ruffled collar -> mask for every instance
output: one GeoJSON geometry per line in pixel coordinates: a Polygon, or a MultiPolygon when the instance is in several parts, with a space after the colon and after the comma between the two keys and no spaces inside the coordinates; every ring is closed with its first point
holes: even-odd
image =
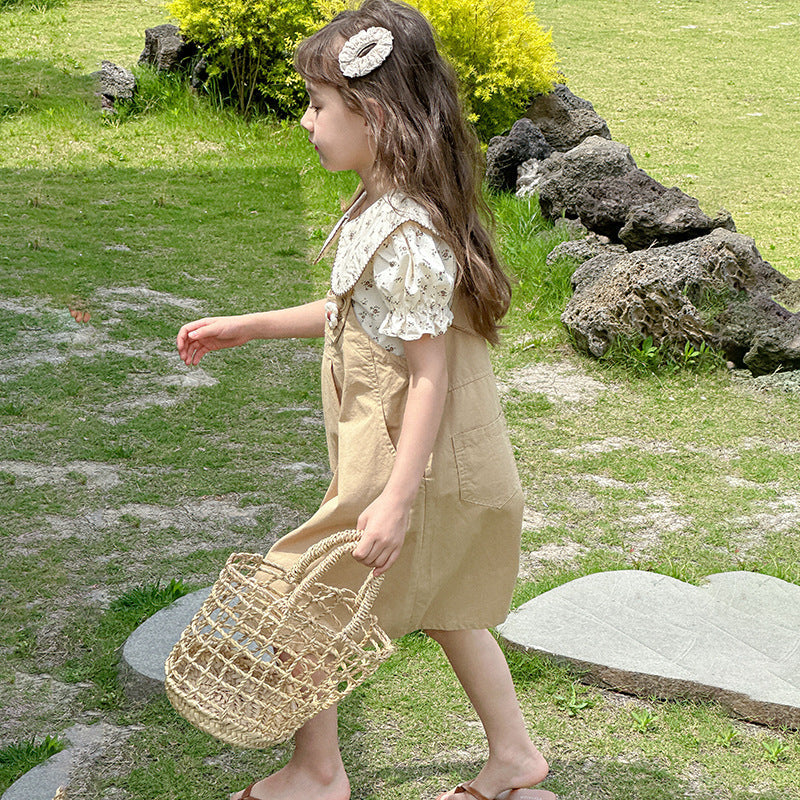
{"type": "MultiPolygon", "coordinates": [[[[335,295],[344,295],[353,287],[376,252],[393,232],[405,222],[414,222],[431,232],[435,233],[431,218],[426,209],[416,201],[394,190],[382,196],[351,220],[347,212],[334,228],[326,244],[330,243],[338,230],[339,239],[331,275],[331,288],[335,295]]],[[[363,200],[359,198],[350,209],[356,209],[363,200]]]]}

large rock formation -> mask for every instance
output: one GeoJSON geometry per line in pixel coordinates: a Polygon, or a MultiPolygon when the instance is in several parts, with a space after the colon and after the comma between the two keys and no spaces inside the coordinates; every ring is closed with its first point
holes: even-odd
{"type": "Polygon", "coordinates": [[[564,84],[556,84],[551,93],[536,95],[524,116],[529,118],[541,132],[552,149],[564,152],[573,148],[590,136],[600,136],[610,140],[611,136],[607,124],[596,112],[591,102],[576,96],[564,84]]]}
{"type": "MultiPolygon", "coordinates": [[[[591,103],[574,95],[566,86],[560,84],[555,86],[551,93],[536,96],[522,119],[516,122],[508,135],[493,137],[488,146],[486,179],[488,186],[497,191],[516,191],[521,168],[525,170],[525,174],[535,174],[539,165],[554,151],[568,151],[590,136],[611,137],[606,123],[595,111],[591,103]]],[[[532,193],[536,188],[529,179],[525,193],[532,193]]]]}
{"type": "Polygon", "coordinates": [[[588,259],[576,269],[572,279],[574,293],[561,317],[580,349],[599,358],[604,355],[618,337],[638,338],[651,336],[655,344],[665,343],[679,352],[688,341],[698,347],[703,341],[724,352],[728,359],[758,375],[774,371],[800,368],[800,314],[787,310],[772,298],[789,289],[792,282],[762,259],[752,239],[719,227],[707,235],[682,243],[622,254],[617,246],[588,259]]]}
{"type": "Polygon", "coordinates": [[[713,219],[702,212],[696,199],[675,188],[669,189],[638,168],[627,146],[594,135],[566,153],[555,153],[541,165],[538,184],[540,204],[545,216],[556,219],[562,216],[577,218],[590,230],[622,243],[631,250],[683,241],[705,235],[717,228],[736,230],[730,215],[723,211],[713,219]]]}
{"type": "Polygon", "coordinates": [[[487,151],[487,166],[485,178],[488,187],[496,191],[514,191],[517,185],[519,165],[531,159],[538,161],[546,159],[553,151],[538,128],[529,119],[523,118],[516,122],[507,136],[496,136],[490,140],[487,151]]]}
{"type": "Polygon", "coordinates": [[[701,211],[698,201],[676,187],[667,188],[638,167],[627,146],[610,139],[608,128],[589,103],[560,86],[548,95],[537,96],[523,120],[515,124],[510,135],[491,140],[488,157],[494,189],[509,188],[517,161],[517,194],[523,197],[538,193],[542,214],[552,219],[578,220],[591,234],[582,243],[568,242],[555,249],[548,260],[566,257],[583,262],[573,275],[574,294],[561,318],[580,348],[597,357],[604,355],[617,338],[645,339],[681,352],[688,341],[698,347],[704,342],[725,353],[727,359],[759,376],[782,370],[800,369],[800,281],[793,283],[762,260],[752,239],[737,235],[732,216],[722,209],[714,218],[701,211]],[[541,140],[554,150],[547,158],[541,158],[541,140]]]}
{"type": "Polygon", "coordinates": [[[169,24],[163,24],[145,30],[145,46],[139,58],[139,64],[149,64],[162,71],[172,71],[188,66],[188,62],[196,55],[197,49],[195,45],[188,43],[183,39],[177,26],[169,24]]]}

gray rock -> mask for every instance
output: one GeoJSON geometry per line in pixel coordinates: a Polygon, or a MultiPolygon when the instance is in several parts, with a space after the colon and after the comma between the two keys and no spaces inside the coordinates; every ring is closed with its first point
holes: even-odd
{"type": "Polygon", "coordinates": [[[517,171],[516,192],[516,196],[522,198],[530,197],[536,194],[542,177],[542,161],[535,158],[531,158],[520,164],[517,171]]]}
{"type": "Polygon", "coordinates": [[[729,213],[723,212],[711,219],[700,210],[698,201],[676,188],[668,189],[636,166],[627,146],[597,137],[591,137],[565,154],[553,154],[539,169],[537,189],[543,214],[549,218],[576,217],[590,230],[616,241],[621,241],[631,250],[678,242],[702,236],[719,227],[736,230],[729,213]]]}
{"type": "Polygon", "coordinates": [[[752,239],[719,227],[707,236],[678,244],[627,253],[606,251],[584,262],[576,269],[572,279],[574,293],[561,318],[579,348],[596,357],[602,357],[619,336],[637,338],[651,336],[656,344],[664,342],[679,352],[687,341],[698,347],[703,341],[724,350],[730,360],[740,366],[751,348],[754,337],[772,325],[770,314],[789,314],[768,298],[790,282],[762,259],[752,239]]]}
{"type": "Polygon", "coordinates": [[[678,242],[705,235],[718,227],[733,231],[737,230],[729,213],[722,211],[714,218],[709,217],[701,211],[697,200],[675,187],[664,191],[660,196],[643,205],[632,204],[623,226],[619,231],[618,237],[630,250],[643,249],[651,246],[678,242]]]}
{"type": "Polygon", "coordinates": [[[791,371],[800,370],[800,314],[795,314],[773,327],[766,327],[756,332],[752,340],[750,348],[743,358],[743,364],[756,376],[766,375],[781,371],[791,371]]]}
{"type": "Polygon", "coordinates": [[[118,99],[132,99],[136,86],[135,78],[132,72],[109,61],[103,59],[100,71],[94,74],[99,80],[101,94],[113,100],[118,99]]]}
{"type": "Polygon", "coordinates": [[[579,218],[583,195],[587,185],[622,176],[637,168],[627,145],[593,135],[566,153],[555,152],[542,164],[542,177],[539,186],[539,199],[543,214],[553,220],[562,216],[579,218]]]}
{"type": "Polygon", "coordinates": [[[514,123],[508,135],[494,137],[490,140],[487,151],[487,162],[485,179],[488,187],[495,191],[515,191],[520,165],[531,159],[543,160],[549,156],[552,150],[536,126],[526,117],[514,123]]]}
{"type": "MultiPolygon", "coordinates": [[[[800,393],[800,370],[788,372],[780,372],[767,374],[757,377],[753,377],[749,371],[743,370],[735,371],[741,374],[737,380],[745,380],[741,376],[745,376],[755,389],[766,391],[776,391],[786,393],[800,393]]],[[[736,375],[733,379],[737,379],[736,375]]]]}
{"type": "Polygon", "coordinates": [[[551,93],[536,96],[525,113],[542,133],[547,142],[554,150],[565,152],[576,146],[590,136],[599,136],[607,139],[611,138],[607,124],[595,111],[593,105],[588,101],[576,96],[563,84],[557,84],[551,93]]]}
{"type": "Polygon", "coordinates": [[[555,219],[553,224],[555,229],[562,229],[575,238],[584,237],[592,241],[597,241],[598,243],[609,244],[608,240],[598,236],[586,229],[579,220],[564,218],[555,219]]]}
{"type": "Polygon", "coordinates": [[[144,622],[128,637],[122,649],[119,671],[122,686],[127,697],[134,701],[146,700],[155,694],[163,691],[165,676],[164,666],[166,659],[182,633],[210,593],[210,587],[181,597],[169,606],[159,611],[144,622]]]}
{"type": "Polygon", "coordinates": [[[800,727],[800,651],[797,646],[797,632],[800,627],[800,587],[771,577],[742,571],[711,576],[707,585],[696,587],[659,574],[633,570],[591,574],[540,595],[514,611],[498,629],[502,638],[514,647],[574,665],[581,673],[583,679],[612,689],[648,697],[713,699],[747,720],[775,726],[800,727]]]}
{"type": "Polygon", "coordinates": [[[589,229],[614,241],[620,241],[620,233],[630,216],[633,209],[643,205],[647,207],[662,196],[666,190],[664,186],[656,181],[641,169],[635,168],[624,173],[586,184],[576,204],[576,209],[582,223],[589,229]]]}
{"type": "Polygon", "coordinates": [[[736,365],[744,365],[755,375],[765,375],[779,370],[786,371],[800,368],[800,314],[792,313],[771,299],[768,290],[752,297],[745,303],[741,297],[729,304],[716,318],[718,346],[726,353],[726,357],[736,365]]]}
{"type": "Polygon", "coordinates": [[[188,61],[196,54],[197,48],[183,39],[177,26],[169,24],[163,24],[145,30],[145,46],[139,58],[139,64],[149,64],[160,70],[167,71],[177,70],[187,65],[188,61]]]}
{"type": "Polygon", "coordinates": [[[623,255],[628,252],[623,245],[610,245],[589,237],[582,239],[563,242],[556,246],[547,256],[546,263],[550,265],[563,258],[569,258],[581,264],[600,255],[623,255]]]}

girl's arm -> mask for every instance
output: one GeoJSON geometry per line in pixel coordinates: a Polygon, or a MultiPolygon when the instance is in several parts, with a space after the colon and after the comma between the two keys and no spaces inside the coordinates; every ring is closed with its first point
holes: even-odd
{"type": "Polygon", "coordinates": [[[410,510],[417,493],[439,429],[447,393],[448,379],[444,336],[433,337],[426,335],[417,340],[404,342],[405,352],[409,370],[409,388],[394,465],[389,479],[382,493],[360,515],[356,526],[364,533],[353,554],[357,561],[374,568],[377,576],[389,569],[399,556],[408,526],[410,510]]]}
{"type": "Polygon", "coordinates": [[[285,309],[234,316],[204,318],[188,323],[181,328],[177,337],[177,346],[180,357],[187,365],[197,365],[202,357],[210,351],[238,346],[254,339],[299,338],[310,338],[324,336],[325,314],[325,298],[304,305],[285,309]]]}

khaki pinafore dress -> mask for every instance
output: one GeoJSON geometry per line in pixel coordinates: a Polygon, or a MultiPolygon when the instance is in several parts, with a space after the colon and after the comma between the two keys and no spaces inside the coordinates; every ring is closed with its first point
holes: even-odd
{"type": "MultiPolygon", "coordinates": [[[[453,306],[454,320],[445,335],[449,386],[440,428],[411,513],[409,527],[399,558],[387,572],[374,609],[380,624],[394,638],[417,629],[483,629],[505,620],[518,571],[523,496],[498,396],[485,340],[470,329],[456,292],[453,306]]],[[[352,307],[352,286],[378,248],[360,249],[361,264],[349,266],[350,284],[344,293],[328,295],[339,313],[329,315],[322,361],[322,396],[332,480],[319,510],[304,524],[277,541],[269,556],[287,566],[315,542],[339,530],[356,528],[359,515],[384,489],[393,467],[410,378],[405,358],[385,350],[364,331],[352,307]]],[[[358,588],[368,571],[353,559],[342,559],[327,575],[331,583],[358,588]]],[[[386,222],[383,241],[407,218],[431,228],[431,223],[419,205],[386,222]]],[[[336,258],[343,252],[344,229],[336,258]]]]}

